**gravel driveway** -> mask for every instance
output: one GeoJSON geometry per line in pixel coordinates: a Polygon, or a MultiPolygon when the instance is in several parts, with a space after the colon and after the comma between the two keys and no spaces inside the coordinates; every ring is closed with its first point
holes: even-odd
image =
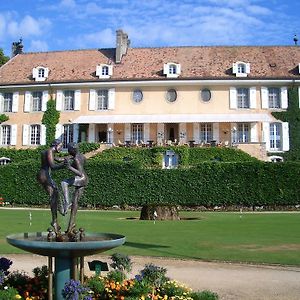
{"type": "MultiPolygon", "coordinates": [[[[219,293],[220,299],[233,300],[300,300],[300,267],[280,267],[242,264],[205,262],[190,260],[169,259],[148,257],[131,257],[133,264],[133,269],[132,274],[136,274],[148,263],[167,268],[169,277],[185,284],[195,290],[202,290],[207,289],[219,293]]],[[[1,255],[13,260],[12,270],[23,270],[31,274],[32,269],[36,266],[41,266],[47,264],[47,257],[28,254],[20,254],[16,255],[1,255]]],[[[109,257],[102,255],[96,255],[85,258],[85,274],[92,275],[88,268],[87,262],[96,259],[109,262],[109,257]]]]}

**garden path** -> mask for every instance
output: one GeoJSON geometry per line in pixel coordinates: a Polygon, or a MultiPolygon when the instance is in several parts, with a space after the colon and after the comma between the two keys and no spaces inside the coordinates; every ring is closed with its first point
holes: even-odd
{"type": "MultiPolygon", "coordinates": [[[[148,263],[167,268],[169,277],[185,284],[195,290],[210,290],[219,294],[221,300],[300,300],[300,267],[286,267],[229,263],[213,262],[205,262],[192,260],[172,259],[148,257],[131,257],[133,264],[132,276],[136,274],[148,263]]],[[[32,269],[36,266],[41,266],[47,264],[47,258],[42,256],[27,254],[1,255],[13,260],[12,270],[23,270],[31,274],[32,269]]],[[[93,274],[88,269],[87,262],[96,259],[109,262],[109,257],[102,255],[96,255],[85,258],[85,272],[88,276],[93,274]]]]}

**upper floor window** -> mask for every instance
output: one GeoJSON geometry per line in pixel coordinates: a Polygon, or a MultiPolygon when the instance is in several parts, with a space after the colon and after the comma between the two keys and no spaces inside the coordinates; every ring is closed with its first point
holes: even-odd
{"type": "Polygon", "coordinates": [[[133,100],[136,104],[137,103],[141,102],[143,99],[143,92],[141,90],[137,89],[133,91],[133,96],[132,94],[133,100]]]}
{"type": "Polygon", "coordinates": [[[211,99],[211,91],[209,89],[205,88],[206,89],[201,90],[201,98],[203,102],[209,102],[211,99]]]}
{"type": "Polygon", "coordinates": [[[33,124],[35,125],[30,125],[30,139],[29,141],[30,145],[40,145],[41,143],[41,126],[37,124],[33,124]]]}
{"type": "Polygon", "coordinates": [[[181,66],[180,64],[172,63],[166,63],[168,64],[164,64],[163,73],[165,75],[170,78],[175,78],[179,76],[181,72],[181,66]]]}
{"type": "Polygon", "coordinates": [[[270,123],[270,150],[276,151],[280,151],[282,147],[282,128],[281,123],[270,123]]]}
{"type": "Polygon", "coordinates": [[[242,62],[238,61],[240,62],[233,63],[233,74],[235,74],[237,78],[238,77],[247,77],[247,73],[248,75],[250,72],[250,65],[251,64],[242,62]]]}
{"type": "Polygon", "coordinates": [[[0,136],[1,137],[0,144],[3,145],[10,145],[11,143],[11,126],[9,125],[2,125],[0,128],[1,129],[0,136]]]}
{"type": "Polygon", "coordinates": [[[166,94],[166,98],[168,102],[175,102],[177,98],[177,93],[175,89],[169,89],[166,94]]]}
{"type": "Polygon", "coordinates": [[[261,98],[262,108],[279,109],[286,109],[288,106],[288,98],[287,87],[262,87],[261,90],[261,98]]]}
{"type": "Polygon", "coordinates": [[[113,72],[113,66],[111,65],[101,64],[96,67],[96,76],[98,76],[100,78],[110,78],[112,76],[113,72]]]}
{"type": "Polygon", "coordinates": [[[3,112],[12,112],[13,100],[13,93],[4,93],[3,96],[3,112]]]}
{"type": "Polygon", "coordinates": [[[249,89],[247,88],[238,88],[237,91],[237,108],[250,108],[249,93],[249,89]]]}
{"type": "Polygon", "coordinates": [[[35,68],[34,67],[32,71],[32,75],[36,82],[37,81],[44,81],[48,78],[49,70],[48,68],[40,66],[39,66],[35,68]]]}
{"type": "Polygon", "coordinates": [[[66,91],[64,91],[64,99],[63,106],[64,110],[68,111],[70,110],[74,110],[74,91],[68,90],[66,91]]]}
{"type": "Polygon", "coordinates": [[[108,90],[98,90],[97,93],[97,110],[107,110],[108,108],[108,90]]]}

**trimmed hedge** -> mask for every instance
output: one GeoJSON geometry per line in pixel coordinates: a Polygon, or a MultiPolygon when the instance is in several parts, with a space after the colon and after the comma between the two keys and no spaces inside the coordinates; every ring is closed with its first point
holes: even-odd
{"type": "MultiPolygon", "coordinates": [[[[255,161],[251,162],[211,162],[203,163],[191,168],[167,170],[159,169],[146,169],[138,167],[135,162],[113,162],[89,160],[86,167],[90,182],[80,202],[80,206],[103,207],[101,206],[125,205],[140,206],[147,203],[184,205],[185,206],[197,206],[202,205],[207,207],[239,205],[248,206],[276,206],[295,205],[300,203],[300,163],[290,162],[276,164],[255,161]]],[[[33,161],[29,164],[27,162],[0,166],[0,194],[5,200],[17,205],[47,205],[49,200],[47,195],[36,181],[36,174],[40,166],[39,161],[33,161]]],[[[65,170],[53,171],[53,178],[59,183],[62,179],[74,175],[65,170]]]]}

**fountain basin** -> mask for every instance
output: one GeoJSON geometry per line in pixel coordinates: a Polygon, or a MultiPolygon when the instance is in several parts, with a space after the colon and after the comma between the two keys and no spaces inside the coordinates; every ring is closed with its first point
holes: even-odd
{"type": "Polygon", "coordinates": [[[119,246],[125,243],[125,237],[121,235],[117,234],[107,233],[85,233],[85,237],[83,241],[71,242],[65,242],[47,241],[48,232],[36,232],[32,233],[28,233],[16,234],[10,235],[6,237],[8,243],[12,245],[25,251],[44,256],[57,257],[57,256],[64,257],[81,257],[100,253],[111,249],[119,246]]]}

